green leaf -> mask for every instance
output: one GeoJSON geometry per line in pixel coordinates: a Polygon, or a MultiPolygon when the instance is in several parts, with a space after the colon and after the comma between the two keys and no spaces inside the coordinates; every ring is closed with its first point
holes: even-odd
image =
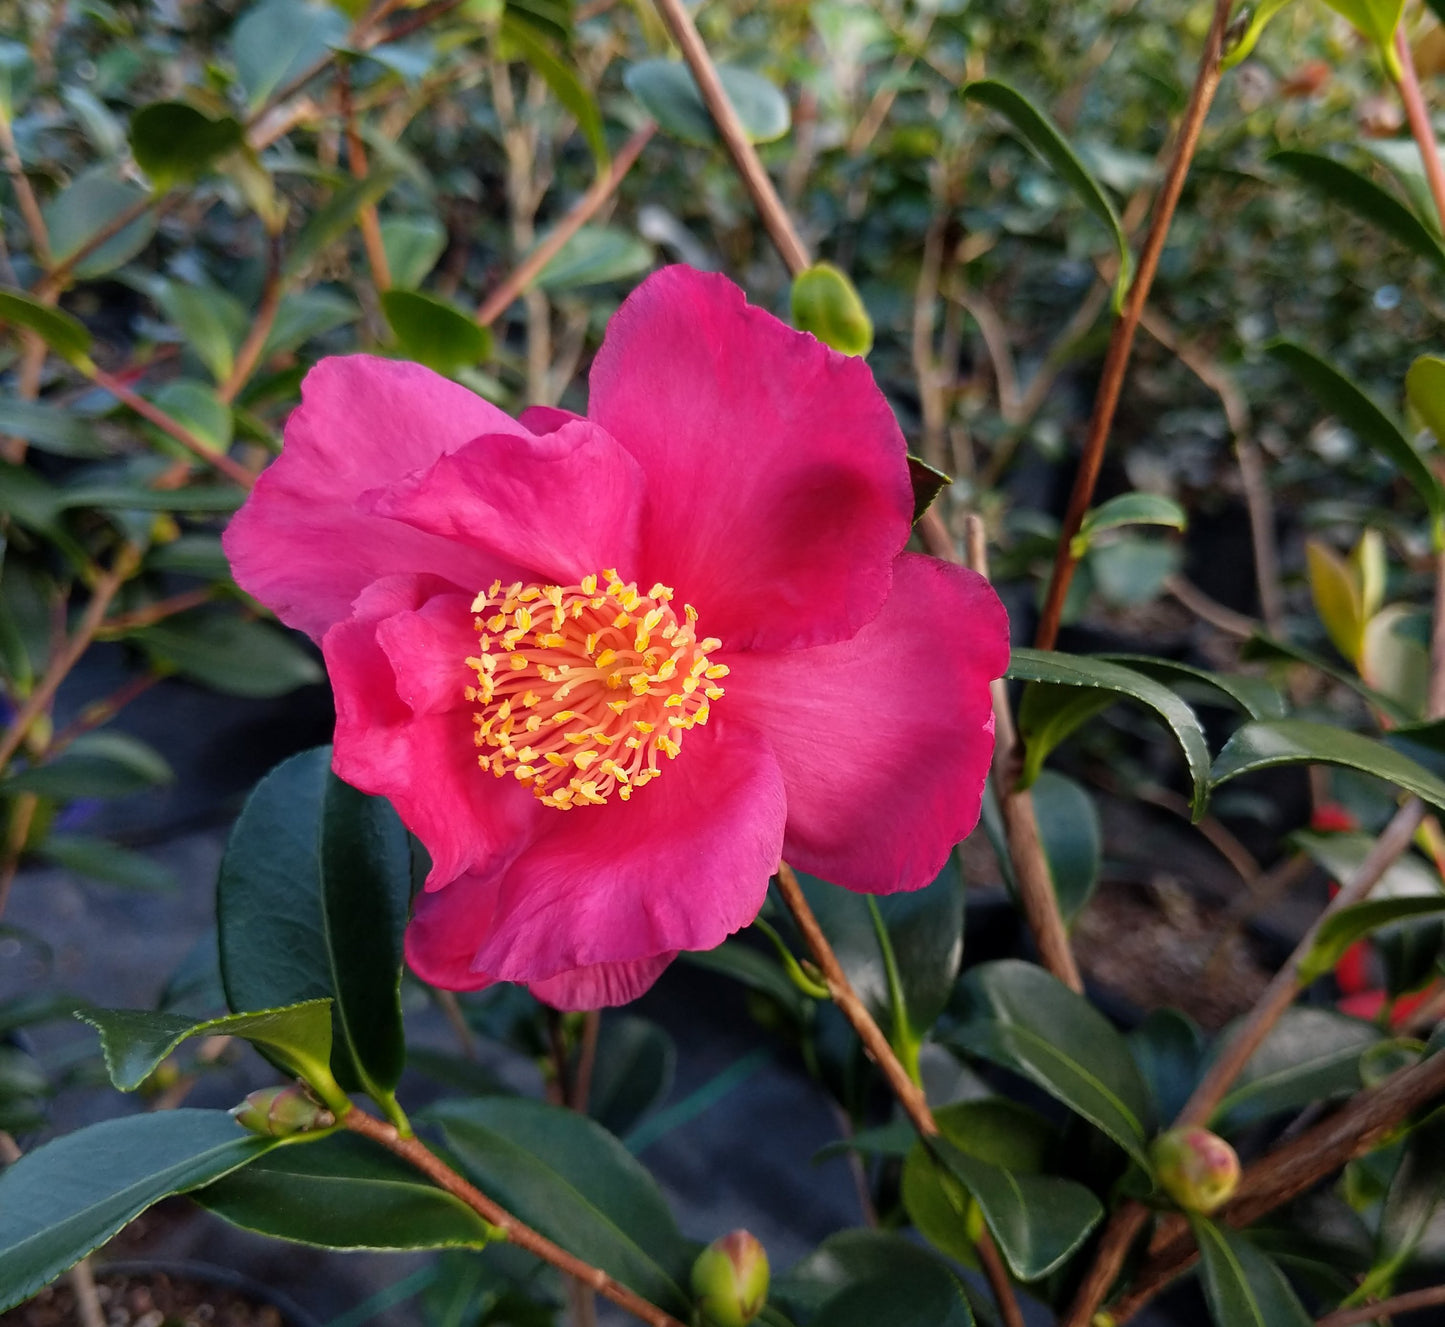
{"type": "Polygon", "coordinates": [[[1394,48],[1394,37],[1403,12],[1404,0],[1325,0],[1326,4],[1342,16],[1378,46],[1391,77],[1398,83],[1402,76],[1398,55],[1394,48]]]}
{"type": "Polygon", "coordinates": [[[360,315],[360,309],[351,299],[331,291],[315,288],[289,293],[283,297],[274,325],[263,349],[263,359],[294,350],[310,340],[356,320],[360,315]]]}
{"type": "Polygon", "coordinates": [[[1437,444],[1445,444],[1445,358],[1431,355],[1422,355],[1413,362],[1406,376],[1406,393],[1408,401],[1435,437],[1437,444]]]}
{"type": "Polygon", "coordinates": [[[417,291],[393,288],[381,293],[382,308],[403,355],[444,374],[453,375],[463,369],[473,367],[489,358],[492,352],[491,331],[448,303],[417,291]]]}
{"type": "MultiPolygon", "coordinates": [[[[680,61],[654,57],[628,66],[623,77],[624,84],[665,131],[687,143],[707,146],[719,142],[713,122],[687,65],[680,61]]],[[[776,87],[763,76],[735,66],[719,65],[717,69],[720,81],[749,139],[755,143],[772,142],[785,136],[792,125],[788,101],[776,87]]]]}
{"type": "Polygon", "coordinates": [[[1403,1155],[1386,1195],[1378,1228],[1378,1263],[1367,1279],[1378,1286],[1376,1293],[1388,1294],[1394,1275],[1406,1265],[1420,1244],[1445,1196],[1445,1113],[1438,1110],[1408,1134],[1403,1155]]]}
{"type": "Polygon", "coordinates": [[[330,773],[330,747],[311,749],[281,764],[256,786],[232,833],[220,869],[217,902],[222,976],[229,1006],[237,1012],[251,1012],[318,998],[334,998],[332,1070],[344,1087],[362,1087],[388,1109],[405,1059],[400,1006],[401,939],[411,887],[408,836],[388,804],[344,785],[330,773]]]}
{"type": "Polygon", "coordinates": [[[244,129],[235,118],[228,116],[212,119],[189,104],[177,101],[152,103],[138,110],[131,119],[129,141],[137,164],[151,178],[159,192],[176,184],[193,182],[202,176],[216,159],[240,146],[244,140],[244,129]]]}
{"type": "Polygon", "coordinates": [[[907,458],[909,476],[914,498],[913,520],[915,524],[931,506],[943,489],[953,482],[952,477],[929,465],[919,457],[909,454],[907,458]]]}
{"type": "Polygon", "coordinates": [[[90,363],[88,352],[91,344],[91,335],[84,325],[71,315],[42,303],[23,292],[0,289],[0,322],[34,331],[50,349],[72,364],[82,367],[90,363]]]}
{"type": "Polygon", "coordinates": [[[79,875],[127,889],[160,892],[175,892],[179,887],[179,881],[170,869],[147,855],[125,849],[109,841],[75,836],[50,834],[36,850],[37,855],[79,875]]]}
{"type": "MultiPolygon", "coordinates": [[[[1257,632],[1246,641],[1241,648],[1241,659],[1246,662],[1293,663],[1303,664],[1328,676],[1353,690],[1369,703],[1399,722],[1406,722],[1419,717],[1407,708],[1390,697],[1369,687],[1352,673],[1289,641],[1278,640],[1257,632]]],[[[1276,717],[1255,715],[1262,718],[1276,717]]]]}
{"type": "Polygon", "coordinates": [[[1118,495],[1086,513],[1079,531],[1071,543],[1071,552],[1075,559],[1082,558],[1088,551],[1097,535],[1102,531],[1140,524],[1166,526],[1182,531],[1187,528],[1187,513],[1176,500],[1144,491],[1118,495]]]}
{"type": "Polygon", "coordinates": [[[266,622],[246,619],[224,610],[201,608],[178,614],[158,624],[127,633],[126,639],[141,646],[157,666],[175,672],[225,694],[254,698],[269,698],[287,694],[299,687],[323,682],[325,675],[311,654],[290,634],[266,622]]]}
{"type": "Polygon", "coordinates": [[[126,796],[173,781],[174,776],[169,766],[153,749],[134,738],[116,731],[107,730],[80,735],[57,759],[9,775],[0,786],[5,793],[28,792],[64,801],[82,798],[106,798],[126,796]]]}
{"type": "Polygon", "coordinates": [[[999,80],[985,79],[965,83],[961,89],[961,96],[986,106],[1004,116],[1030,146],[1068,185],[1086,206],[1111,232],[1118,252],[1119,268],[1114,287],[1113,304],[1116,312],[1120,310],[1132,278],[1133,260],[1122,222],[1112,202],[1051,119],[1016,89],[999,80]]]}
{"type": "Polygon", "coordinates": [[[1264,348],[1308,387],[1324,409],[1390,460],[1426,505],[1432,519],[1432,537],[1438,549],[1445,541],[1445,489],[1402,431],[1399,425],[1352,381],[1314,353],[1288,340],[1275,340],[1264,348]]]}
{"type": "MultiPolygon", "coordinates": [[[[234,419],[230,408],[219,399],[214,390],[201,382],[185,379],[177,379],[167,383],[153,394],[154,403],[191,431],[196,438],[216,453],[223,453],[231,446],[234,429],[234,419]]],[[[165,444],[169,449],[178,446],[166,436],[165,444]]]]}
{"type": "Polygon", "coordinates": [[[441,1125],[449,1148],[469,1176],[496,1202],[578,1257],[601,1268],[668,1312],[686,1314],[687,1300],[680,1287],[685,1285],[693,1247],[683,1240],[652,1178],[615,1138],[588,1119],[561,1108],[522,1098],[446,1100],[429,1109],[428,1117],[441,1125]]]}
{"type": "MultiPolygon", "coordinates": [[[[385,195],[395,181],[395,175],[379,168],[360,180],[352,180],[341,186],[325,204],[309,218],[293,242],[283,264],[283,275],[293,277],[303,272],[327,248],[341,239],[365,207],[375,204],[385,195]]],[[[272,340],[277,336],[273,328],[272,340]]]]}
{"type": "Polygon", "coordinates": [[[1435,233],[1405,204],[1364,174],[1323,154],[1307,151],[1287,150],[1274,153],[1267,159],[1330,200],[1344,206],[1400,243],[1439,266],[1445,266],[1445,247],[1435,233]]]}
{"type": "MultiPolygon", "coordinates": [[[[144,190],[116,175],[110,167],[100,166],[82,174],[41,208],[49,235],[53,259],[58,263],[67,262],[122,213],[148,197],[144,190]]],[[[157,229],[154,209],[148,210],[86,255],[73,269],[74,276],[84,279],[100,276],[123,265],[145,248],[157,229]]]]}
{"type": "Polygon", "coordinates": [[[270,1237],[329,1249],[398,1251],[455,1247],[482,1248],[491,1241],[493,1228],[464,1203],[426,1181],[415,1168],[366,1139],[343,1131],[301,1145],[281,1149],[191,1195],[203,1206],[233,1224],[270,1237]]]}
{"type": "Polygon", "coordinates": [[[822,1305],[810,1322],[810,1327],[875,1327],[885,1323],[890,1327],[974,1327],[975,1320],[962,1282],[942,1265],[932,1265],[920,1274],[917,1268],[897,1266],[888,1271],[854,1281],[822,1305]]]}
{"type": "Polygon", "coordinates": [[[19,41],[0,40],[0,117],[8,121],[13,119],[16,107],[28,97],[33,80],[34,66],[28,48],[19,41]]]}
{"type": "Polygon", "coordinates": [[[241,86],[247,91],[247,110],[256,111],[273,95],[345,41],[348,25],[345,16],[330,6],[299,0],[267,0],[245,8],[232,33],[232,52],[241,86]]]}
{"type": "Polygon", "coordinates": [[[332,1036],[329,1000],[315,1000],[265,1011],[220,1017],[198,1022],[183,1016],[139,1010],[81,1010],[75,1015],[99,1031],[107,1070],[113,1084],[121,1091],[135,1091],[181,1042],[195,1035],[237,1036],[267,1049],[278,1063],[322,1092],[331,1087],[328,1104],[339,1105],[346,1099],[334,1088],[329,1069],[332,1036]]]}
{"type": "Polygon", "coordinates": [[[0,436],[19,437],[40,450],[57,455],[88,458],[109,456],[109,451],[100,440],[91,421],[66,408],[41,401],[27,401],[0,398],[0,436]]]}
{"type": "MultiPolygon", "coordinates": [[[[769,1305],[779,1305],[788,1314],[815,1327],[816,1315],[826,1306],[841,1305],[852,1288],[886,1278],[898,1278],[901,1285],[925,1286],[934,1282],[944,1286],[955,1279],[951,1270],[934,1254],[898,1233],[874,1229],[849,1229],[827,1237],[819,1247],[775,1279],[769,1305]],[[947,1276],[948,1282],[936,1281],[940,1272],[947,1276]]],[[[872,1323],[894,1327],[899,1314],[907,1311],[910,1296],[905,1288],[885,1313],[873,1316],[872,1323]]]]}
{"type": "Polygon", "coordinates": [[[1150,1168],[1146,1146],[1154,1124],[1149,1093],[1122,1035],[1083,997],[1075,994],[1042,968],[1016,959],[982,963],[965,974],[959,988],[962,1001],[961,1022],[947,1037],[950,1043],[1025,1076],[1118,1142],[1146,1171],[1150,1168]]]}
{"type": "Polygon", "coordinates": [[[118,484],[106,486],[85,485],[61,490],[58,495],[59,505],[64,509],[95,507],[116,510],[188,512],[233,512],[243,503],[247,495],[245,490],[233,485],[202,483],[179,489],[159,489],[118,484]]]}
{"type": "Polygon", "coordinates": [[[1076,780],[1050,770],[1043,770],[1033,785],[1032,794],[1040,838],[1062,916],[1066,923],[1072,922],[1090,898],[1099,877],[1102,853],[1102,834],[1097,811],[1093,799],[1076,780]]]}
{"type": "Polygon", "coordinates": [[[505,11],[498,29],[502,44],[502,58],[520,58],[538,74],[566,110],[576,121],[593,155],[598,175],[605,173],[610,161],[601,114],[595,99],[569,63],[558,57],[548,42],[542,39],[532,25],[505,11]]]}
{"type": "Polygon", "coordinates": [[[792,322],[797,329],[810,333],[825,344],[848,356],[866,356],[874,343],[873,325],[861,298],[852,282],[846,274],[830,263],[817,262],[793,278],[790,297],[792,322]]]}
{"type": "Polygon", "coordinates": [[[549,261],[536,278],[537,287],[551,291],[566,291],[623,280],[650,269],[653,263],[653,253],[648,245],[630,233],[616,228],[600,226],[584,226],[564,244],[561,250],[549,261]]]}
{"type": "Polygon", "coordinates": [[[676,1049],[671,1037],[661,1028],[647,1019],[615,1012],[603,1018],[600,1029],[587,1112],[612,1134],[625,1135],[638,1121],[662,1101],[671,1090],[676,1060],[676,1049]]]}
{"type": "Polygon", "coordinates": [[[218,535],[187,533],[170,542],[153,547],[147,555],[146,564],[149,569],[195,576],[211,581],[226,581],[230,579],[230,567],[218,535]]]}
{"type": "MultiPolygon", "coordinates": [[[[1179,696],[1148,676],[1103,659],[1015,647],[1007,676],[1011,679],[1080,688],[1125,695],[1155,710],[1175,734],[1185,755],[1193,786],[1192,809],[1196,821],[1203,813],[1208,794],[1209,754],[1203,731],[1192,709],[1179,696]]],[[[1039,728],[1042,743],[1061,741],[1057,725],[1039,728]]],[[[1101,695],[1089,702],[1088,717],[1106,707],[1110,700],[1101,695]]],[[[1035,774],[1047,754],[1047,750],[1035,760],[1031,751],[1027,758],[1035,774]]],[[[1063,730],[1063,735],[1077,727],[1076,721],[1063,730]]],[[[1022,708],[1019,729],[1024,729],[1022,708]]]]}
{"type": "Polygon", "coordinates": [[[1303,1308],[1278,1267],[1240,1233],[1197,1216],[1188,1217],[1201,1254],[1203,1285],[1214,1327],[1310,1327],[1313,1321],[1303,1308]]]}
{"type": "Polygon", "coordinates": [[[1419,897],[1372,899],[1346,908],[1325,918],[1310,949],[1300,963],[1300,980],[1308,983],[1332,971],[1351,944],[1383,927],[1409,920],[1437,916],[1445,912],[1445,894],[1433,898],[1419,897]]]}
{"type": "Polygon", "coordinates": [[[1445,784],[1420,765],[1381,742],[1329,725],[1301,719],[1247,722],[1233,734],[1215,761],[1211,776],[1214,787],[1239,776],[1275,766],[1296,763],[1330,764],[1348,767],[1385,780],[1440,809],[1445,809],[1445,784]]]}
{"type": "Polygon", "coordinates": [[[1129,1047],[1148,1085],[1158,1119],[1171,1120],[1179,1115],[1200,1078],[1204,1053],[1204,1039],[1198,1026],[1187,1016],[1174,1009],[1160,1008],[1150,1011],[1141,1023],[1127,1035],[1129,1047]]]}
{"type": "Polygon", "coordinates": [[[1222,70],[1230,69],[1247,58],[1254,48],[1265,26],[1271,18],[1288,4],[1291,0],[1260,0],[1248,13],[1247,26],[1234,45],[1227,50],[1221,62],[1222,70]]]}
{"type": "Polygon", "coordinates": [[[1083,1242],[1103,1215],[1104,1208],[1092,1191],[1071,1180],[1056,1177],[1017,1174],[972,1157],[943,1137],[928,1139],[929,1148],[948,1172],[962,1184],[977,1202],[1011,1271],[1022,1281],[1037,1280],[1062,1264],[1083,1242]]]}
{"type": "Polygon", "coordinates": [[[0,1312],[26,1300],[161,1198],[206,1184],[256,1159],[277,1141],[245,1133],[225,1111],[180,1109],[111,1119],[61,1137],[32,1151],[0,1173],[0,1312]]]}
{"type": "Polygon", "coordinates": [[[1279,689],[1266,679],[1239,674],[1219,673],[1170,659],[1144,655],[1111,652],[1097,657],[1125,665],[1135,671],[1176,683],[1194,681],[1207,685],[1230,699],[1251,718],[1270,719],[1286,717],[1286,705],[1279,689]]]}
{"type": "Polygon", "coordinates": [[[1366,618],[1360,585],[1349,564],[1321,540],[1309,539],[1306,543],[1307,570],[1310,589],[1316,611],[1331,641],[1342,656],[1358,668],[1362,653],[1366,618]]]}
{"type": "Polygon", "coordinates": [[[417,287],[432,270],[446,248],[448,238],[445,226],[432,215],[387,217],[380,222],[382,242],[392,280],[396,286],[406,289],[417,287]]]}

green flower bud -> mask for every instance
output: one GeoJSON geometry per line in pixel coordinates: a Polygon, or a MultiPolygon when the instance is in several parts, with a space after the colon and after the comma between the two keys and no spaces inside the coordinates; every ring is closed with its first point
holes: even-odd
{"type": "Polygon", "coordinates": [[[1223,1139],[1206,1129],[1194,1127],[1169,1130],[1154,1141],[1151,1151],[1159,1183],[1182,1209],[1206,1214],[1215,1211],[1232,1196],[1240,1176],[1240,1164],[1234,1149],[1223,1139]]]}
{"type": "Polygon", "coordinates": [[[308,1095],[300,1086],[263,1088],[250,1094],[231,1113],[238,1123],[255,1133],[273,1136],[288,1136],[313,1130],[327,1128],[335,1124],[335,1116],[331,1111],[308,1095]]]}
{"type": "Polygon", "coordinates": [[[766,1253],[760,1242],[746,1230],[736,1230],[716,1240],[698,1256],[692,1268],[691,1285],[705,1322],[714,1327],[744,1327],[761,1312],[766,1302],[770,1279],[770,1270],[766,1253]]]}

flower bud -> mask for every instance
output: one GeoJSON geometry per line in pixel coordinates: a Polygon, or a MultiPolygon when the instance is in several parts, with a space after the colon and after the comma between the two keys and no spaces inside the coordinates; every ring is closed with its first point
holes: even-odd
{"type": "Polygon", "coordinates": [[[746,1230],[736,1230],[716,1240],[698,1256],[692,1268],[691,1285],[705,1322],[714,1327],[744,1327],[760,1313],[766,1302],[770,1279],[770,1270],[766,1253],[760,1242],[746,1230]]]}
{"type": "Polygon", "coordinates": [[[297,1085],[262,1089],[251,1093],[231,1113],[238,1123],[255,1133],[274,1136],[286,1136],[332,1126],[335,1122],[334,1114],[297,1085]]]}
{"type": "Polygon", "coordinates": [[[865,307],[854,285],[842,271],[828,263],[816,263],[794,278],[791,294],[791,309],[795,326],[812,334],[825,344],[849,356],[866,356],[873,343],[873,327],[865,307]]]}
{"type": "Polygon", "coordinates": [[[1196,1126],[1167,1131],[1154,1141],[1151,1151],[1159,1183],[1183,1209],[1207,1214],[1217,1209],[1233,1194],[1240,1176],[1239,1160],[1233,1148],[1224,1140],[1208,1130],[1196,1126]]]}

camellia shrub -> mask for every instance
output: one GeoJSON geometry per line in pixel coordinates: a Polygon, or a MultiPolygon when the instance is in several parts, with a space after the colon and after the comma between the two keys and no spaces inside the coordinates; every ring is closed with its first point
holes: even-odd
{"type": "Polygon", "coordinates": [[[212,983],[171,981],[154,1009],[93,1008],[37,987],[0,998],[0,1306],[23,1306],[69,1271],[81,1318],[98,1320],[88,1256],[153,1204],[179,1194],[248,1231],[331,1250],[435,1251],[427,1313],[438,1324],[597,1322],[597,1297],[652,1327],[966,1327],[973,1322],[1108,1327],[1161,1307],[1226,1327],[1339,1326],[1445,1312],[1445,1042],[1445,357],[1445,179],[1431,110],[1445,92],[1445,30],[1435,0],[833,3],[515,0],[151,5],[0,6],[0,194],[0,911],[41,860],[127,889],[177,884],[147,852],[86,830],[95,803],[166,784],[168,759],[126,727],[133,701],[191,686],[254,702],[329,680],[335,738],[280,762],[250,791],[219,864],[212,983]],[[684,1230],[623,1135],[666,1095],[667,1035],[616,1007],[663,996],[674,963],[724,980],[836,1111],[861,1217],[788,1266],[745,1230],[684,1230]],[[79,1016],[96,1071],[154,1108],[109,1095],[102,1122],[57,1132],[50,1109],[69,1084],[27,1030],[79,1016]],[[1111,891],[1164,823],[1185,877],[1204,850],[1231,890],[1187,879],[1179,934],[1111,891]],[[252,1047],[269,1082],[227,1111],[183,1104],[225,1048],[252,1047]],[[517,1093],[477,1063],[477,1043],[542,1067],[547,1101],[517,1093]],[[415,1022],[438,1013],[459,1038],[456,1055],[416,1043],[415,1022]],[[1274,953],[1268,971],[1227,967],[1245,932],[1274,953]]]}

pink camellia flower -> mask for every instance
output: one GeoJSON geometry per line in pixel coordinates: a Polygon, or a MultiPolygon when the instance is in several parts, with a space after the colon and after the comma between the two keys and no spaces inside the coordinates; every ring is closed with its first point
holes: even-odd
{"type": "Polygon", "coordinates": [[[853,890],[884,893],[926,885],[976,821],[993,742],[989,684],[1007,666],[1006,614],[987,582],[969,571],[906,552],[913,505],[902,434],[867,368],[751,306],[727,279],[675,266],[652,275],[615,315],[591,372],[589,417],[536,408],[516,421],[461,387],[414,364],[361,356],[326,359],[308,375],[282,450],[228,530],[225,544],[239,585],[321,643],[337,700],[334,770],[353,786],[390,799],[433,863],[406,935],[408,962],[424,980],[456,990],[513,980],[562,1009],[624,1003],[645,991],[680,950],[707,950],[756,917],[779,859],[853,890]]]}

